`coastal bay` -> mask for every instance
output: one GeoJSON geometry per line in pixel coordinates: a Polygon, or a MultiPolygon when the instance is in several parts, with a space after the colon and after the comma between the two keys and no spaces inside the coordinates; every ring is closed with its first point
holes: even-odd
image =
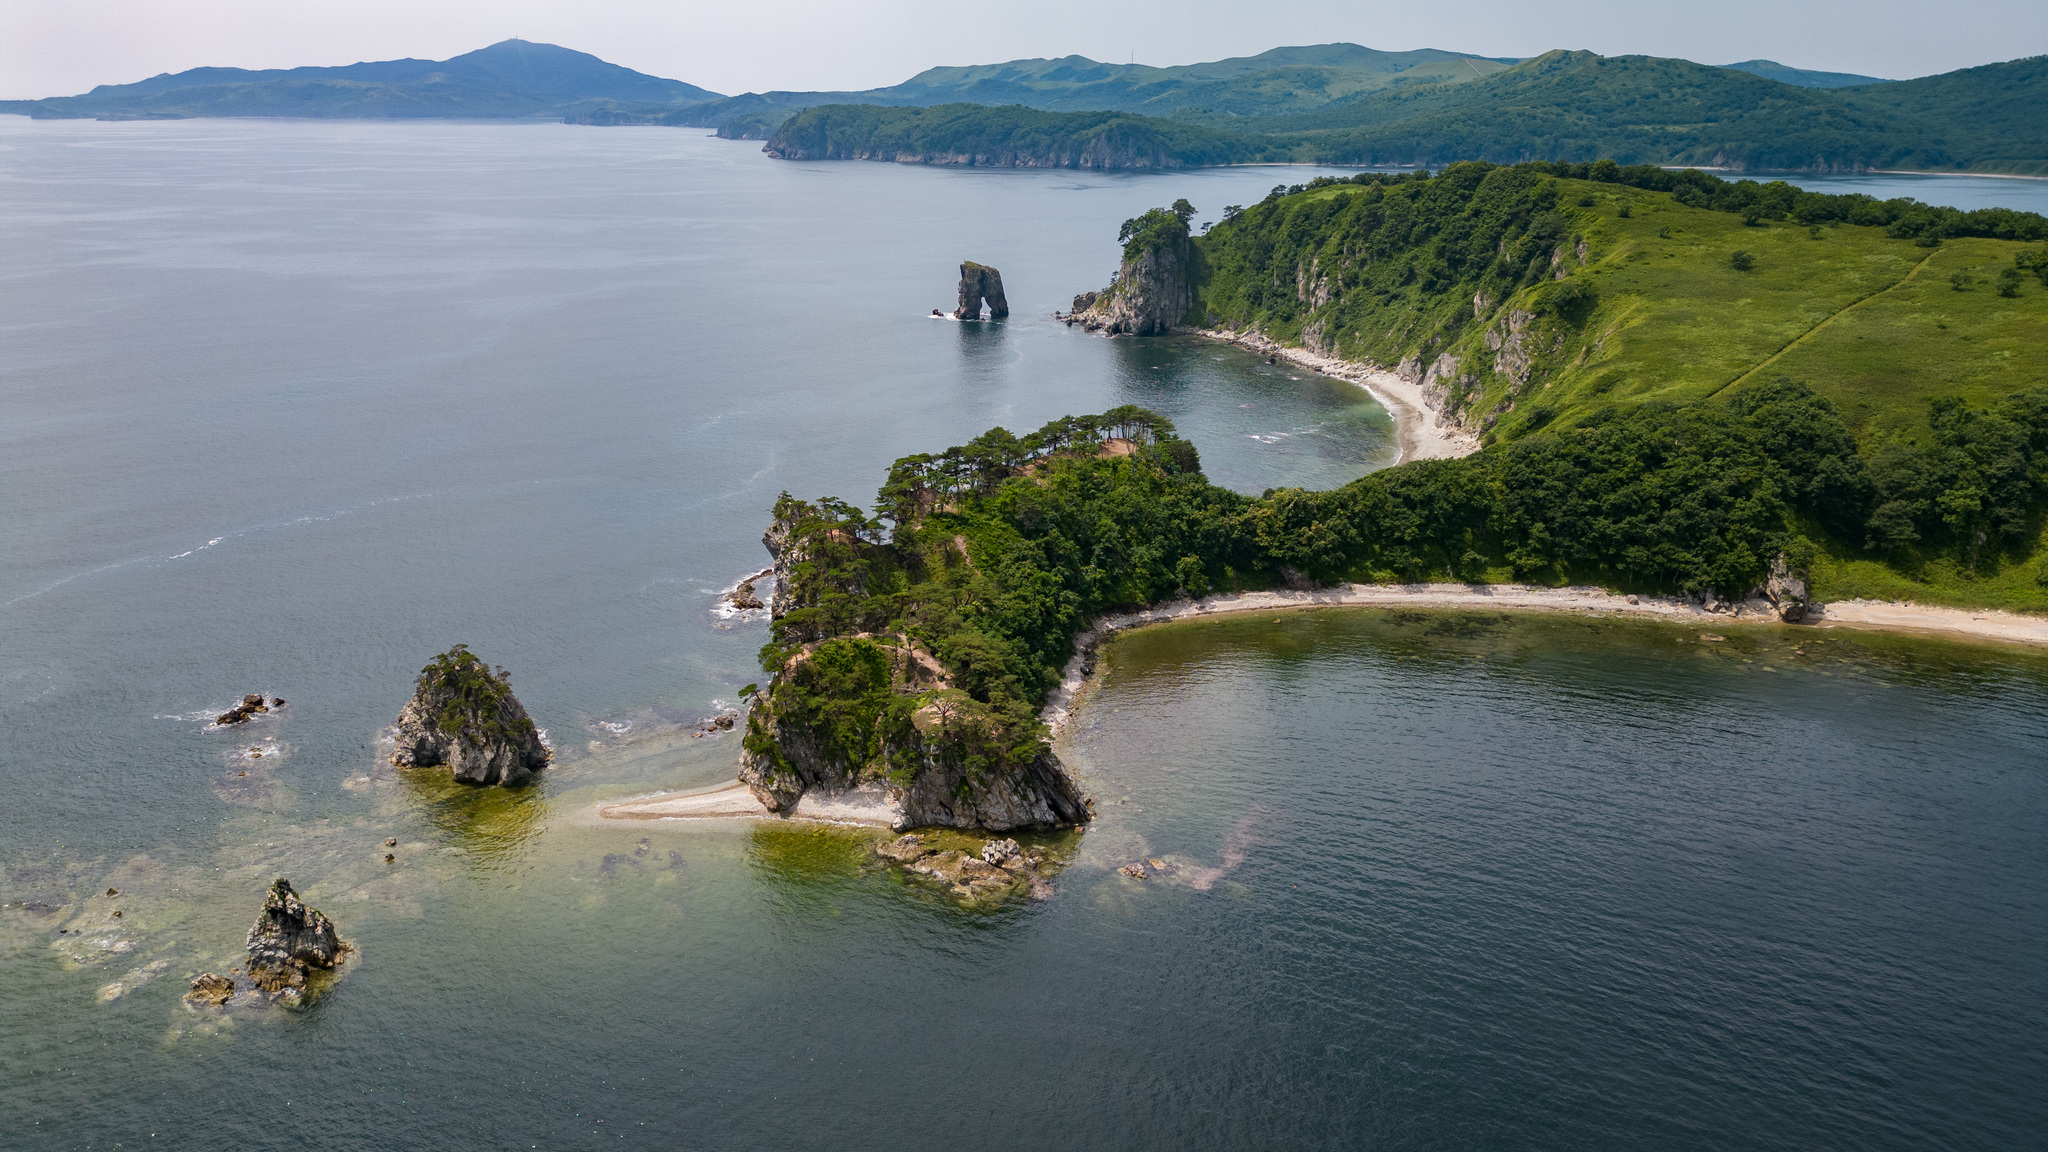
{"type": "Polygon", "coordinates": [[[1396,602],[1167,622],[1107,642],[1091,696],[1058,745],[1100,811],[1046,900],[970,912],[874,861],[875,830],[754,820],[601,820],[599,808],[730,780],[739,738],[707,724],[758,679],[762,622],[721,612],[720,593],[765,563],[758,540],[778,490],[866,496],[896,456],[1131,403],[1171,416],[1219,486],[1335,488],[1396,459],[1395,424],[1359,386],[1200,339],[1088,340],[1048,316],[1115,269],[1115,222],[1178,195],[1220,209],[1301,174],[1231,170],[1148,177],[780,164],[724,141],[546,126],[8,122],[6,206],[23,237],[9,275],[0,567],[8,743],[0,769],[0,1001],[10,1009],[0,1129],[52,1145],[285,1146],[273,1116],[317,1109],[343,1147],[701,1143],[825,1146],[868,1131],[908,1149],[957,1145],[962,1115],[989,1113],[1052,1145],[1162,1149],[1225,1143],[1351,1148],[1367,1142],[1855,1147],[2008,1146],[2041,1126],[2042,781],[2028,770],[2048,704],[2038,652],[1890,635],[1396,602]],[[481,790],[391,767],[390,725],[423,662],[459,641],[505,665],[556,760],[526,788],[481,790]],[[305,1013],[204,1013],[179,1002],[186,981],[242,948],[253,896],[285,875],[360,948],[348,978],[305,1013]],[[967,258],[1001,267],[1015,312],[1004,325],[930,323],[967,258]],[[291,707],[211,730],[224,707],[256,690],[291,707]]]}

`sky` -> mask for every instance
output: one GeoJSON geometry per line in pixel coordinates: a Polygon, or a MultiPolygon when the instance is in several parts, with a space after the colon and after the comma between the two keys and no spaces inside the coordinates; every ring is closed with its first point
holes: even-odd
{"type": "Polygon", "coordinates": [[[1039,0],[1000,4],[897,0],[729,0],[715,5],[689,0],[0,0],[0,99],[79,94],[99,83],[124,83],[201,65],[271,68],[411,57],[441,59],[511,37],[560,44],[639,70],[721,91],[860,89],[896,83],[927,67],[1073,54],[1166,66],[1251,54],[1276,46],[1348,41],[1390,51],[1430,47],[1489,56],[1530,56],[1554,48],[1675,56],[1715,65],[1762,57],[1797,67],[1904,78],[2048,52],[2048,3],[2043,0],[1718,0],[1584,0],[1462,0],[1454,5],[1372,0],[1039,0]]]}

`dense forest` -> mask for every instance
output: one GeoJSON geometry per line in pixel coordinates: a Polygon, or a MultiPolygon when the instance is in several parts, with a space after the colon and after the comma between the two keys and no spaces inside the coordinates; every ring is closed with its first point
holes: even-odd
{"type": "Polygon", "coordinates": [[[770,155],[793,160],[860,159],[979,166],[1080,168],[1165,169],[1249,162],[1266,156],[1257,143],[1240,137],[1156,118],[1113,112],[1054,113],[1015,106],[990,108],[966,103],[890,109],[868,105],[830,105],[807,109],[780,125],[764,148],[770,155]]]}

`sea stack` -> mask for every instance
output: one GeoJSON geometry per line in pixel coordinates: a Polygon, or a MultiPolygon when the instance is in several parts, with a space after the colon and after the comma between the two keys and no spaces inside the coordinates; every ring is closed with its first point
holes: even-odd
{"type": "MultiPolygon", "coordinates": [[[[307,908],[294,891],[288,878],[277,878],[269,888],[263,909],[248,934],[249,976],[266,993],[294,1000],[303,994],[309,970],[331,970],[336,967],[345,949],[331,921],[317,910],[307,908]]],[[[195,981],[194,993],[202,991],[195,981]]]]}
{"type": "Polygon", "coordinates": [[[393,765],[402,768],[448,765],[459,783],[512,786],[522,783],[546,766],[552,757],[537,728],[509,687],[509,676],[502,667],[495,672],[460,643],[425,667],[416,681],[416,692],[399,715],[393,765]]]}
{"type": "Polygon", "coordinates": [[[982,302],[987,300],[990,320],[999,320],[1008,317],[1009,309],[998,269],[969,261],[961,263],[958,293],[958,308],[953,314],[955,319],[977,320],[981,318],[982,302]]]}

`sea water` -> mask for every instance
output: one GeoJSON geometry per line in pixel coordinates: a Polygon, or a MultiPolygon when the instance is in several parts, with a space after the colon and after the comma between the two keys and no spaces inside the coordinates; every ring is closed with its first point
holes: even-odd
{"type": "Polygon", "coordinates": [[[2041,765],[2048,668],[2036,654],[1835,632],[1783,634],[1464,614],[1320,613],[1170,626],[1119,640],[1063,751],[1102,811],[1049,902],[972,915],[867,864],[861,837],[801,828],[598,822],[597,801],[730,778],[737,742],[691,733],[756,679],[763,625],[717,614],[717,592],[767,560],[757,540],[777,492],[868,500],[893,457],[1129,402],[1166,412],[1232,488],[1333,487],[1393,459],[1386,414],[1356,387],[1197,341],[1101,341],[1051,319],[1074,293],[1108,283],[1122,219],[1185,196],[1209,219],[1316,171],[1250,168],[1150,176],[784,163],[692,131],[542,125],[0,122],[0,1008],[0,1146],[207,1148],[570,1147],[1946,1147],[2021,1147],[2048,1123],[2048,830],[2041,765]],[[459,640],[504,667],[559,754],[540,786],[502,793],[390,770],[381,740],[426,658],[459,640]],[[359,949],[338,985],[307,1011],[195,1013],[177,999],[193,973],[232,965],[267,881],[289,875],[359,949]],[[941,322],[961,259],[1000,267],[1015,314],[1005,324],[941,322]],[[245,729],[212,729],[211,716],[252,690],[290,701],[245,729]]]}

